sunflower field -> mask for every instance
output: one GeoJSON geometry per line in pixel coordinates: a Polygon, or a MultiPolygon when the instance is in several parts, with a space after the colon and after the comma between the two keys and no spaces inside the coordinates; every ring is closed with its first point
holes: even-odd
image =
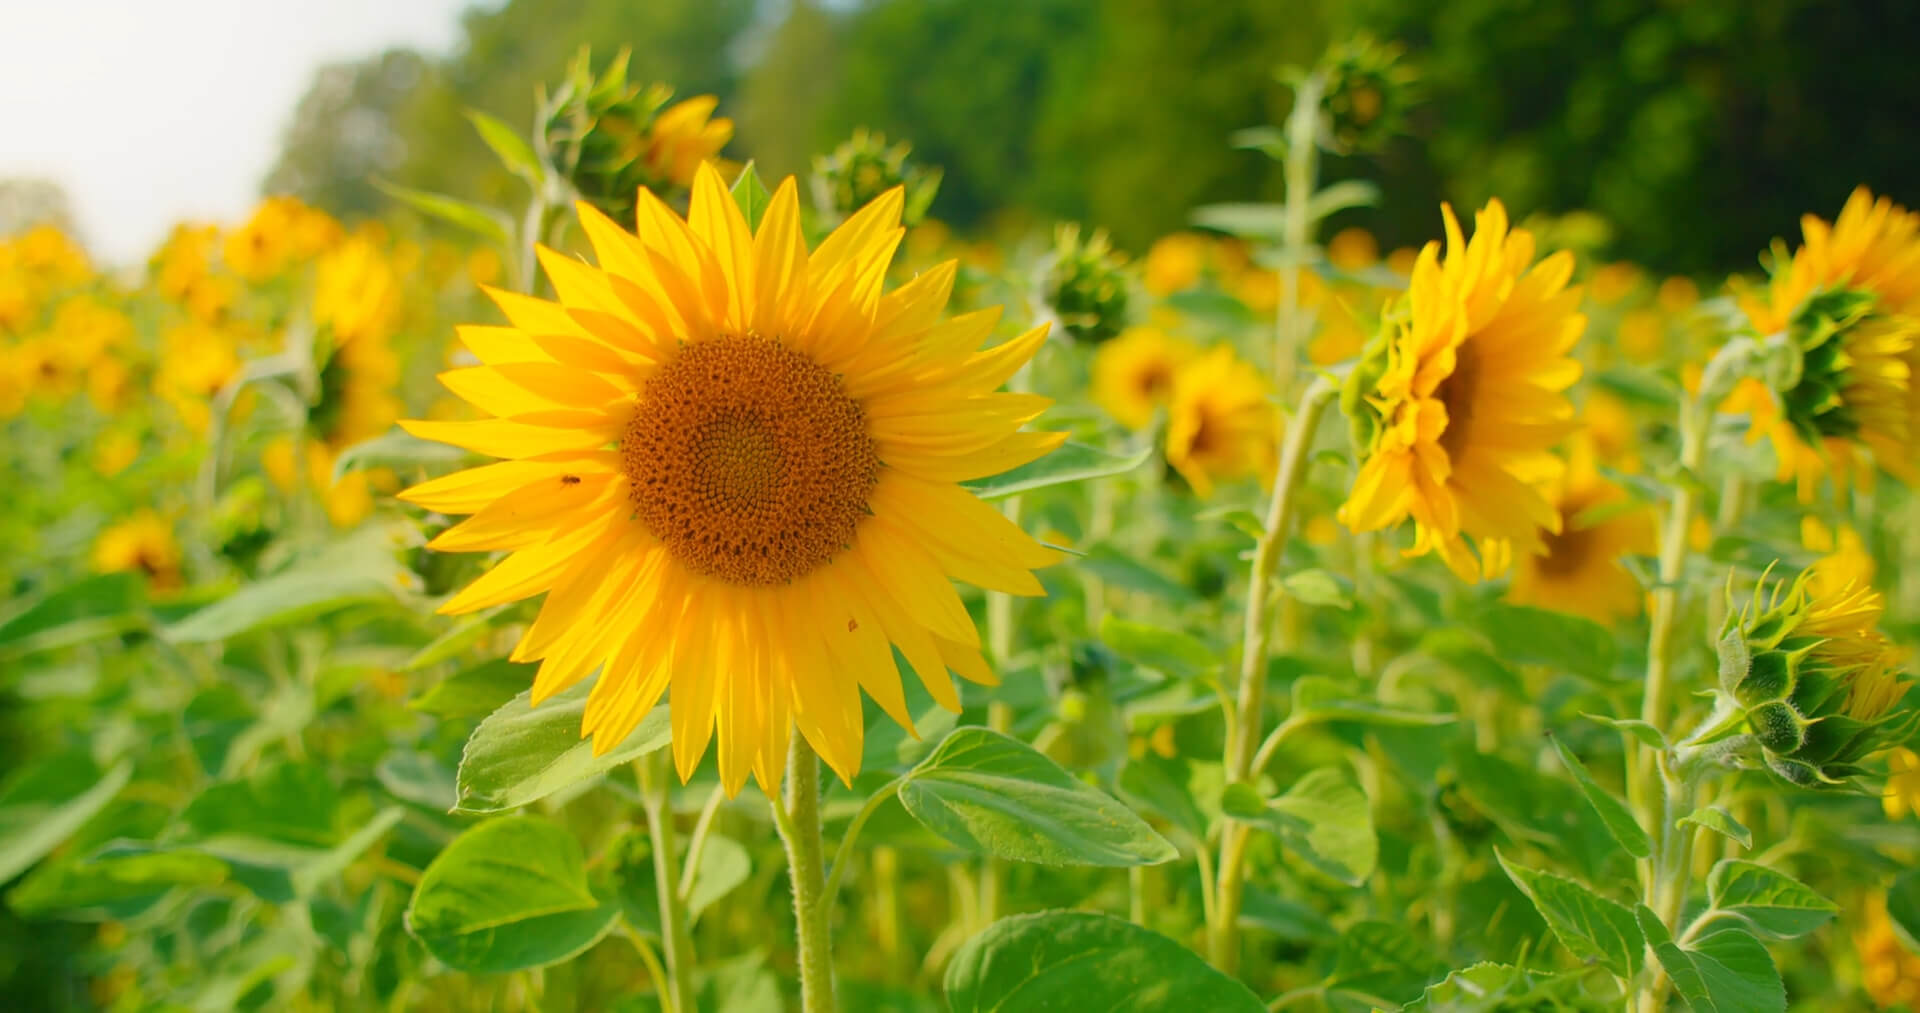
{"type": "Polygon", "coordinates": [[[1919,618],[1920,215],[1862,187],[1785,222],[1755,271],[1711,283],[1586,254],[1588,221],[1502,204],[1426,209],[1429,241],[1389,252],[1341,215],[1382,201],[1378,186],[1334,175],[1404,133],[1418,75],[1400,47],[1360,38],[1284,75],[1291,112],[1218,142],[1260,155],[1285,183],[1279,201],[1205,204],[1130,257],[1095,223],[956,230],[930,213],[947,174],[899,139],[861,130],[796,177],[763,174],[721,104],[582,53],[523,123],[471,110],[469,128],[518,186],[506,200],[380,184],[408,220],[345,220],[291,196],[266,197],[244,222],[182,224],[142,265],[109,268],[51,225],[0,237],[0,744],[0,987],[7,1009],[823,1011],[1819,1011],[1920,1008],[1920,698],[1911,681],[1919,618]]]}

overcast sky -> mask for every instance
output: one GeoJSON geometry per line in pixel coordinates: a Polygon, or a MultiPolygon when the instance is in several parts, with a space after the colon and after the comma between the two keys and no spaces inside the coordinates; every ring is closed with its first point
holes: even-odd
{"type": "Polygon", "coordinates": [[[124,262],[145,256],[176,220],[193,219],[230,222],[246,213],[276,152],[279,137],[317,66],[401,44],[443,53],[454,43],[459,12],[472,0],[0,0],[0,178],[28,175],[48,176],[66,187],[89,248],[105,261],[124,262]]]}

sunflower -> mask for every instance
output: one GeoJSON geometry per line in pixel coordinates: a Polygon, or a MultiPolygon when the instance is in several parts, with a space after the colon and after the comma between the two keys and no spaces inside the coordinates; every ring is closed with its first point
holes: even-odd
{"type": "Polygon", "coordinates": [[[1143,263],[1143,283],[1150,294],[1165,297],[1195,286],[1202,277],[1209,251],[1209,239],[1197,233],[1183,232],[1168,235],[1154,241],[1148,250],[1143,263]]]}
{"type": "Polygon", "coordinates": [[[1883,807],[1889,819],[1897,819],[1909,814],[1920,817],[1920,755],[1905,747],[1898,747],[1891,750],[1888,757],[1889,771],[1886,787],[1883,797],[1883,807]]]}
{"type": "Polygon", "coordinates": [[[1166,448],[1167,461],[1203,499],[1212,495],[1215,482],[1250,476],[1270,481],[1277,466],[1277,447],[1280,435],[1280,417],[1269,397],[1267,384],[1254,367],[1237,357],[1230,347],[1222,345],[1184,367],[1174,377],[1170,401],[1166,448]]]}
{"type": "Polygon", "coordinates": [[[1884,896],[1876,896],[1868,907],[1865,922],[1855,930],[1855,944],[1862,966],[1865,987],[1874,1002],[1883,1009],[1920,1007],[1920,956],[1909,949],[1892,923],[1884,896]]]}
{"type": "Polygon", "coordinates": [[[1156,326],[1137,326],[1128,329],[1111,341],[1099,346],[1092,365],[1092,391],[1095,401],[1114,418],[1129,429],[1140,430],[1151,424],[1156,411],[1168,401],[1177,371],[1198,356],[1198,349],[1190,342],[1170,335],[1156,326]]]}
{"type": "Polygon", "coordinates": [[[1624,491],[1598,474],[1592,448],[1577,444],[1563,480],[1552,483],[1551,501],[1559,519],[1558,529],[1543,536],[1544,552],[1518,556],[1509,597],[1517,602],[1584,616],[1605,624],[1639,613],[1645,592],[1636,578],[1620,564],[1624,555],[1656,552],[1654,526],[1646,508],[1630,504],[1624,491]]]}
{"type": "Polygon", "coordinates": [[[757,232],[751,230],[713,167],[699,167],[686,221],[641,189],[636,236],[583,203],[578,211],[600,267],[541,251],[558,303],[493,291],[512,326],[462,328],[461,339],[485,365],[442,374],[447,387],[496,418],[402,423],[412,433],[506,460],[410,488],[401,497],[433,511],[474,514],[430,543],[444,551],[513,550],[441,609],[459,614],[546,592],[546,600],[512,656],[541,662],[531,693],[535,704],[599,670],[581,730],[601,753],[618,744],[670,688],[673,759],[686,779],[716,733],[721,781],[731,794],[752,774],[769,792],[779,783],[792,726],[844,780],[860,768],[863,689],[895,721],[912,728],[892,650],[896,647],[934,698],[951,710],[960,702],[947,670],[980,684],[994,683],[975,628],[949,578],[1019,595],[1044,593],[1031,571],[1059,558],[959,485],[1044,456],[1065,434],[1021,431],[1050,402],[1035,395],[995,393],[1041,346],[1044,326],[983,351],[999,310],[940,320],[957,268],[949,262],[884,295],[884,273],[901,238],[902,191],[894,189],[854,215],[810,253],[801,237],[796,187],[790,177],[775,192],[757,232]]]}
{"type": "Polygon", "coordinates": [[[1572,405],[1565,394],[1582,370],[1568,355],[1587,321],[1578,311],[1579,289],[1567,287],[1574,260],[1565,250],[1535,264],[1533,237],[1523,229],[1509,232],[1506,211],[1496,199],[1476,216],[1476,234],[1468,245],[1450,207],[1442,205],[1448,244],[1444,260],[1438,241],[1424,247],[1415,265],[1404,311],[1382,334],[1342,402],[1358,417],[1367,452],[1339,519],[1354,531],[1379,530],[1413,518],[1416,535],[1409,556],[1436,551],[1463,580],[1498,574],[1514,549],[1531,554],[1544,550],[1539,532],[1560,533],[1560,517],[1545,493],[1559,466],[1549,449],[1574,427],[1572,405]],[[1464,536],[1477,540],[1478,559],[1464,536]]]}
{"type": "Polygon", "coordinates": [[[96,572],[139,572],[155,590],[166,590],[180,586],[182,554],[171,525],[151,510],[143,510],[103,531],[96,540],[92,552],[92,564],[96,572]]]}
{"type": "Polygon", "coordinates": [[[1914,374],[1920,370],[1920,216],[1861,187],[1855,190],[1832,226],[1812,214],[1802,219],[1803,245],[1789,257],[1777,248],[1771,278],[1764,289],[1742,294],[1741,306],[1758,335],[1786,335],[1802,359],[1792,386],[1773,392],[1775,405],[1754,412],[1749,438],[1770,437],[1780,460],[1779,478],[1799,476],[1803,498],[1810,496],[1808,474],[1852,454],[1855,444],[1866,447],[1882,466],[1910,482],[1920,477],[1908,436],[1920,422],[1920,394],[1915,391],[1914,374]]]}
{"type": "Polygon", "coordinates": [[[710,94],[684,100],[660,112],[648,132],[643,162],[652,179],[684,187],[692,181],[698,166],[717,157],[721,149],[731,140],[734,130],[733,120],[724,117],[712,118],[719,100],[710,94]]]}
{"type": "Polygon", "coordinates": [[[1877,565],[1859,533],[1850,525],[1843,523],[1831,530],[1817,517],[1808,514],[1802,521],[1802,544],[1807,548],[1824,554],[1812,566],[1812,588],[1816,595],[1833,594],[1850,585],[1872,585],[1877,565]]]}

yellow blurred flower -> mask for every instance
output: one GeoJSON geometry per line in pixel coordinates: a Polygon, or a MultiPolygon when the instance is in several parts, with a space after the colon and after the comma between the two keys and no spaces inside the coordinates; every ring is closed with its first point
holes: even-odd
{"type": "Polygon", "coordinates": [[[1532,555],[1544,550],[1540,532],[1560,533],[1560,516],[1544,493],[1561,466],[1550,449],[1575,427],[1573,406],[1565,394],[1582,370],[1567,354],[1584,330],[1579,288],[1568,288],[1573,256],[1563,251],[1535,263],[1533,235],[1509,228],[1505,209],[1496,199],[1477,215],[1475,235],[1469,245],[1450,206],[1442,205],[1447,239],[1444,260],[1438,241],[1422,250],[1400,320],[1385,337],[1385,360],[1377,372],[1354,373],[1359,398],[1342,398],[1359,421],[1373,423],[1364,459],[1339,519],[1355,532],[1378,530],[1413,520],[1416,534],[1409,555],[1437,552],[1455,573],[1470,581],[1499,574],[1513,551],[1532,555]]]}
{"type": "Polygon", "coordinates": [[[1280,279],[1276,273],[1257,267],[1250,267],[1229,275],[1226,279],[1226,286],[1230,293],[1255,314],[1270,314],[1278,307],[1280,296],[1280,279]]]}
{"type": "Polygon", "coordinates": [[[1884,896],[1876,896],[1868,907],[1864,923],[1855,931],[1855,946],[1861,960],[1865,987],[1873,1001],[1884,1009],[1900,1007],[1920,1008],[1920,955],[1907,948],[1889,918],[1884,896]]]}
{"type": "Polygon", "coordinates": [[[1588,288],[1591,299],[1598,305],[1612,305],[1625,299],[1639,284],[1643,276],[1639,267],[1626,261],[1602,265],[1593,272],[1588,288]]]}
{"type": "Polygon", "coordinates": [[[1589,391],[1581,415],[1587,438],[1591,441],[1597,460],[1606,462],[1608,466],[1626,474],[1637,474],[1641,468],[1638,428],[1631,410],[1623,400],[1605,390],[1595,389],[1589,391]]]}
{"type": "Polygon", "coordinates": [[[1920,755],[1908,748],[1896,747],[1888,753],[1889,774],[1883,799],[1883,807],[1889,819],[1898,819],[1908,815],[1920,816],[1920,755]]]}
{"type": "Polygon", "coordinates": [[[1328,261],[1336,268],[1346,271],[1358,271],[1376,264],[1379,260],[1378,244],[1371,232],[1359,227],[1349,227],[1335,234],[1328,242],[1326,250],[1328,261]]]}
{"type": "Polygon", "coordinates": [[[336,345],[345,345],[361,339],[384,340],[397,325],[402,306],[400,280],[394,268],[372,237],[358,232],[322,256],[316,270],[313,303],[314,323],[330,329],[336,345]]]}
{"type": "Polygon", "coordinates": [[[1679,315],[1693,308],[1699,301],[1699,290],[1697,285],[1692,279],[1680,276],[1666,278],[1657,289],[1656,302],[1661,311],[1669,315],[1679,315]]]}
{"type": "Polygon", "coordinates": [[[338,221],[290,196],[271,196],[263,200],[246,223],[226,237],[222,252],[227,266],[249,282],[260,282],[278,275],[291,265],[314,257],[337,240],[341,231],[338,221]]]}
{"type": "Polygon", "coordinates": [[[1806,548],[1825,554],[1813,566],[1813,587],[1816,594],[1835,594],[1851,584],[1870,585],[1874,581],[1876,566],[1859,533],[1849,525],[1842,523],[1837,530],[1831,529],[1816,516],[1808,515],[1802,518],[1802,543],[1806,548]]]}
{"type": "Polygon", "coordinates": [[[467,278],[475,286],[489,286],[498,284],[503,274],[503,265],[499,254],[490,247],[482,246],[474,250],[468,255],[465,266],[467,278]]]}
{"type": "Polygon", "coordinates": [[[84,250],[67,234],[55,226],[43,223],[30,229],[5,244],[11,249],[0,257],[0,264],[8,265],[32,280],[44,291],[61,289],[79,284],[92,276],[92,267],[84,250]]]}
{"type": "Polygon", "coordinates": [[[1323,298],[1319,306],[1320,326],[1307,347],[1308,360],[1314,364],[1324,366],[1342,362],[1357,357],[1364,348],[1368,335],[1366,330],[1345,301],[1338,298],[1323,298]]]}
{"type": "Polygon", "coordinates": [[[140,439],[131,432],[123,429],[116,429],[108,432],[94,442],[93,466],[97,474],[106,478],[111,478],[121,473],[137,459],[140,451],[140,439]]]}
{"type": "Polygon", "coordinates": [[[1099,346],[1092,365],[1092,393],[1095,401],[1111,416],[1129,429],[1139,430],[1151,424],[1157,410],[1170,399],[1177,371],[1199,356],[1199,349],[1190,342],[1170,335],[1157,327],[1137,326],[1128,329],[1112,340],[1099,346]]]}
{"type": "Polygon", "coordinates": [[[163,296],[176,302],[185,303],[197,285],[207,277],[211,269],[213,254],[219,241],[218,229],[214,226],[182,223],[174,226],[167,239],[152,257],[149,264],[155,289],[163,296]]]}
{"type": "Polygon", "coordinates": [[[180,581],[181,551],[170,524],[150,509],[140,511],[103,531],[93,545],[92,564],[96,572],[138,572],[143,574],[152,588],[163,590],[179,587],[180,581]]]}
{"type": "Polygon", "coordinates": [[[1664,361],[1666,348],[1666,330],[1664,318],[1655,311],[1640,309],[1629,311],[1622,316],[1618,325],[1618,343],[1621,353],[1631,361],[1643,364],[1657,364],[1664,361]]]}
{"type": "Polygon", "coordinates": [[[1620,562],[1628,554],[1651,555],[1655,550],[1655,530],[1650,512],[1644,505],[1628,506],[1626,492],[1600,476],[1594,464],[1594,450],[1583,442],[1576,443],[1564,480],[1556,483],[1550,498],[1559,517],[1558,531],[1545,534],[1541,553],[1516,555],[1514,578],[1508,596],[1517,603],[1553,609],[1608,623],[1639,613],[1645,594],[1639,582],[1620,562]]]}
{"type": "Polygon", "coordinates": [[[734,127],[732,119],[711,117],[718,104],[718,98],[709,94],[686,99],[657,114],[648,135],[644,164],[651,178],[684,187],[691,185],[697,168],[703,163],[713,159],[732,138],[734,127]]]}
{"type": "Polygon", "coordinates": [[[1143,283],[1150,293],[1163,297],[1192,287],[1201,279],[1210,243],[1205,236],[1189,232],[1180,232],[1161,237],[1150,246],[1143,264],[1143,283]]]}
{"type": "Polygon", "coordinates": [[[159,367],[154,382],[156,394],[173,406],[187,426],[195,432],[204,432],[211,418],[207,401],[237,376],[242,368],[236,337],[230,330],[194,320],[173,326],[163,333],[159,367]]]}
{"type": "Polygon", "coordinates": [[[1186,479],[1200,498],[1211,497],[1216,482],[1251,476],[1269,482],[1276,467],[1277,447],[1281,430],[1279,413],[1269,398],[1268,388],[1257,370],[1223,345],[1185,366],[1175,375],[1170,404],[1166,451],[1167,462],[1186,479]]]}
{"type": "Polygon", "coordinates": [[[1395,273],[1405,277],[1410,277],[1419,258],[1419,251],[1412,248],[1403,247],[1396,249],[1389,254],[1386,260],[1386,266],[1395,273]]]}

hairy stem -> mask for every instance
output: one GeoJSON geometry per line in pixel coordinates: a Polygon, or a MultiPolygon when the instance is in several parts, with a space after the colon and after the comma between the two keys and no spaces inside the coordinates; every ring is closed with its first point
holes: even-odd
{"type": "Polygon", "coordinates": [[[676,835],[669,803],[671,778],[666,768],[669,753],[661,749],[640,760],[637,765],[652,851],[661,924],[662,946],[667,973],[665,990],[672,1000],[671,1008],[682,1013],[692,1013],[698,1008],[692,981],[692,970],[695,962],[689,933],[685,906],[678,889],[676,862],[676,835]]]}
{"type": "Polygon", "coordinates": [[[786,847],[795,913],[803,1013],[829,1013],[837,1009],[831,952],[830,911],[825,888],[819,799],[820,793],[818,759],[803,737],[796,733],[792,735],[788,765],[785,806],[772,799],[772,811],[786,847]]]}

